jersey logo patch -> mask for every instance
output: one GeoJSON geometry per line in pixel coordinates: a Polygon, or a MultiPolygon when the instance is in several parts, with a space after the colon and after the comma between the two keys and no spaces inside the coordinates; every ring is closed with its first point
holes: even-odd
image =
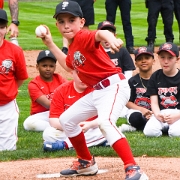
{"type": "Polygon", "coordinates": [[[76,67],[83,66],[86,59],[84,56],[85,55],[82,55],[80,51],[76,51],[74,54],[74,58],[73,65],[76,70],[76,67]]]}
{"type": "Polygon", "coordinates": [[[161,100],[160,104],[165,108],[174,107],[175,107],[179,104],[177,98],[175,96],[177,93],[178,92],[177,87],[171,87],[167,88],[158,88],[158,94],[161,100]]]}
{"type": "Polygon", "coordinates": [[[13,72],[13,61],[9,59],[5,59],[7,60],[2,61],[2,65],[0,67],[0,74],[8,74],[10,71],[11,69],[13,72]]]}
{"type": "Polygon", "coordinates": [[[70,96],[69,94],[68,98],[74,98],[76,96],[70,96]]]}

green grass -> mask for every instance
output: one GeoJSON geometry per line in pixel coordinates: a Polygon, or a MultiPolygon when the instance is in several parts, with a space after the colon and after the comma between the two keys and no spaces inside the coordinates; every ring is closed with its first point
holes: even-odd
{"type": "MultiPolygon", "coordinates": [[[[54,9],[59,0],[55,1],[46,1],[19,1],[20,11],[19,18],[21,25],[19,26],[20,30],[19,42],[23,49],[29,50],[38,49],[46,49],[46,46],[42,44],[41,39],[36,38],[34,32],[36,27],[40,24],[44,24],[48,25],[51,31],[54,40],[56,44],[60,47],[62,46],[62,39],[60,35],[55,26],[55,21],[52,17],[54,13],[54,9]]],[[[20,88],[17,100],[20,110],[20,115],[18,129],[18,138],[17,149],[16,151],[8,152],[9,151],[0,152],[0,161],[6,161],[22,159],[43,158],[52,157],[50,158],[58,157],[71,156],[75,156],[75,152],[73,150],[69,151],[54,152],[48,153],[50,152],[44,153],[42,149],[43,140],[42,137],[42,132],[28,132],[23,129],[23,122],[25,118],[29,116],[30,108],[30,101],[29,96],[27,90],[27,85],[30,80],[29,78],[20,88]]],[[[146,155],[152,157],[180,157],[180,138],[171,138],[167,136],[164,136],[160,138],[146,138],[142,132],[133,132],[129,133],[125,133],[128,140],[132,149],[134,156],[141,156],[146,155]]],[[[133,32],[135,40],[135,45],[138,46],[145,45],[145,39],[147,32],[147,21],[146,23],[147,10],[144,5],[144,1],[138,0],[133,0],[132,7],[132,20],[133,32]]],[[[95,3],[95,25],[91,26],[91,29],[96,29],[98,23],[106,18],[105,17],[104,0],[98,0],[95,3]]],[[[100,147],[99,148],[95,147],[96,148],[90,148],[91,152],[96,156],[117,156],[113,150],[109,147],[104,148],[100,147]]],[[[164,42],[164,38],[162,26],[162,20],[160,16],[159,18],[157,29],[157,45],[164,42]]],[[[117,31],[118,37],[121,37],[124,41],[121,21],[119,15],[119,11],[117,11],[117,16],[116,21],[117,31]]],[[[178,43],[178,37],[179,37],[177,25],[176,20],[174,20],[174,26],[173,26],[175,38],[175,43],[178,43]]],[[[125,119],[119,119],[117,123],[119,127],[119,125],[126,122],[125,119]]],[[[7,2],[5,8],[8,12],[7,2]]]]}
{"type": "MultiPolygon", "coordinates": [[[[46,24],[50,29],[54,42],[60,47],[62,47],[62,39],[55,25],[55,20],[53,17],[55,10],[56,5],[61,1],[55,0],[50,1],[46,0],[32,1],[19,1],[19,10],[20,8],[19,16],[20,24],[19,28],[20,32],[19,37],[19,43],[21,47],[25,50],[40,49],[46,49],[46,47],[39,38],[36,38],[35,33],[35,29],[38,25],[42,24],[46,24]]],[[[147,45],[145,39],[147,35],[147,10],[145,7],[144,1],[140,0],[132,0],[131,20],[132,24],[134,38],[134,42],[135,46],[147,45]]],[[[106,17],[106,13],[104,4],[104,0],[97,0],[94,5],[95,13],[95,25],[89,27],[93,30],[96,29],[99,22],[104,21],[106,17]]],[[[157,46],[163,43],[165,40],[163,33],[163,25],[161,16],[159,16],[157,27],[157,35],[156,44],[157,46]]],[[[116,14],[116,18],[117,36],[123,40],[124,40],[124,35],[121,22],[119,8],[116,14]]],[[[173,29],[175,38],[175,43],[179,44],[179,32],[177,22],[175,18],[174,19],[173,29]]],[[[9,14],[9,10],[6,1],[5,8],[9,14]]]]}
{"type": "MultiPolygon", "coordinates": [[[[0,152],[0,161],[20,160],[36,158],[51,158],[60,157],[75,156],[74,150],[67,151],[53,152],[43,152],[42,146],[43,142],[42,136],[42,132],[35,132],[25,131],[23,128],[23,122],[25,118],[29,116],[30,106],[30,101],[27,89],[27,85],[30,80],[29,78],[20,88],[17,100],[19,107],[20,111],[20,115],[18,129],[18,134],[17,151],[6,151],[0,152]]],[[[180,157],[180,138],[172,138],[165,136],[158,138],[148,138],[144,136],[142,132],[127,132],[125,134],[128,140],[133,152],[134,156],[141,156],[145,155],[149,157],[180,157]]],[[[113,151],[111,147],[94,147],[90,148],[91,152],[96,156],[113,157],[117,156],[115,152],[113,151]]],[[[118,126],[127,121],[124,119],[119,119],[117,123],[118,126]]]]}

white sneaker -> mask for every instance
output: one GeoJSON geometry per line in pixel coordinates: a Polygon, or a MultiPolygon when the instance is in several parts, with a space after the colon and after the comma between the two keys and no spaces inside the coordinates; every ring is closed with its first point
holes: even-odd
{"type": "Polygon", "coordinates": [[[136,128],[135,128],[128,124],[122,124],[119,128],[120,131],[123,132],[131,132],[136,131],[136,128]]]}

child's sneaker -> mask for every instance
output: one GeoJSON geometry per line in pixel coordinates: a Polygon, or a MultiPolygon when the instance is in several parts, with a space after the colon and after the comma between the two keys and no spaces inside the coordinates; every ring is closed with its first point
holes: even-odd
{"type": "Polygon", "coordinates": [[[137,165],[126,165],[125,167],[125,171],[126,175],[125,180],[149,180],[148,176],[143,172],[141,171],[139,166],[137,165]]]}
{"type": "Polygon", "coordinates": [[[73,161],[73,165],[68,169],[64,170],[60,172],[60,175],[65,177],[74,176],[88,176],[97,174],[98,170],[98,167],[95,161],[94,157],[92,157],[91,161],[81,160],[83,159],[78,159],[77,161],[73,161]]]}
{"type": "Polygon", "coordinates": [[[130,132],[137,131],[135,130],[137,129],[132,126],[128,124],[122,124],[119,128],[120,131],[123,132],[130,132]]]}
{"type": "Polygon", "coordinates": [[[66,149],[66,145],[65,141],[59,141],[53,142],[55,143],[45,141],[43,144],[43,150],[46,151],[55,151],[62,150],[66,149]]]}

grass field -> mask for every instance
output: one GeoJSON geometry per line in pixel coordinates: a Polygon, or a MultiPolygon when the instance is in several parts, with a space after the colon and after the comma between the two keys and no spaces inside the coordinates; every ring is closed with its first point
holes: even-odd
{"type": "MultiPolygon", "coordinates": [[[[46,24],[50,29],[54,40],[57,45],[61,47],[62,45],[62,39],[55,25],[55,19],[53,19],[54,11],[55,13],[55,8],[59,1],[57,0],[43,0],[39,1],[39,0],[28,1],[21,0],[19,3],[19,10],[20,8],[19,16],[20,24],[19,28],[20,32],[19,39],[19,43],[23,49],[29,49],[27,50],[36,49],[46,49],[45,45],[43,45],[41,40],[35,36],[34,32],[36,27],[41,24],[46,24]]],[[[146,45],[145,39],[147,35],[147,23],[146,19],[147,15],[147,10],[145,7],[144,1],[140,0],[132,0],[132,4],[131,19],[134,38],[134,45],[137,46],[146,45]]],[[[98,23],[105,20],[106,14],[104,4],[104,0],[97,0],[94,5],[95,13],[95,25],[89,27],[93,30],[97,28],[98,23]]],[[[157,35],[156,44],[157,46],[164,42],[165,40],[163,33],[163,25],[161,16],[159,16],[157,27],[157,35]]],[[[120,16],[119,10],[117,10],[116,18],[117,36],[124,40],[122,25],[121,21],[120,16]]],[[[175,43],[179,43],[179,32],[177,22],[174,18],[173,31],[174,31],[175,43]]],[[[7,1],[4,8],[9,12],[7,1]]]]}
{"type": "MultiPolygon", "coordinates": [[[[60,36],[55,26],[55,21],[52,17],[54,13],[54,8],[58,1],[47,1],[49,2],[41,1],[19,1],[20,9],[20,22],[21,20],[19,42],[23,49],[33,50],[34,49],[45,49],[45,47],[40,40],[35,37],[34,31],[37,25],[42,24],[47,24],[50,28],[53,35],[54,41],[60,46],[62,45],[60,36]]],[[[30,80],[29,78],[23,85],[19,90],[19,94],[17,98],[18,103],[20,110],[20,114],[18,132],[18,138],[17,149],[16,151],[8,152],[9,151],[0,152],[0,161],[8,161],[12,160],[25,159],[53,157],[73,156],[75,155],[74,151],[65,151],[48,153],[44,153],[42,149],[43,140],[42,137],[42,132],[28,132],[23,129],[23,122],[26,117],[29,116],[30,106],[30,101],[27,90],[27,85],[30,80]]],[[[180,157],[180,138],[170,138],[166,136],[159,138],[146,138],[142,132],[132,132],[130,133],[125,133],[126,136],[131,146],[134,156],[141,156],[146,155],[152,157],[180,157]]],[[[147,27],[146,20],[147,10],[144,5],[144,1],[137,0],[133,0],[132,7],[132,18],[133,32],[135,39],[135,45],[138,46],[142,45],[146,42],[144,40],[146,36],[147,27]]],[[[96,29],[97,24],[105,19],[104,0],[98,0],[95,4],[96,20],[95,25],[90,28],[96,29]]],[[[113,150],[109,147],[103,148],[104,147],[95,148],[91,148],[91,152],[96,156],[117,156],[113,150]]],[[[164,41],[162,26],[162,21],[160,17],[159,20],[157,30],[157,45],[164,41]]],[[[121,37],[123,33],[120,19],[117,12],[117,19],[116,24],[118,31],[118,36],[121,37]]],[[[175,20],[174,27],[175,42],[178,42],[178,31],[176,22],[175,20]]],[[[117,124],[120,125],[126,121],[123,119],[119,119],[117,124]]],[[[6,5],[7,8],[7,2],[6,5]]]]}

